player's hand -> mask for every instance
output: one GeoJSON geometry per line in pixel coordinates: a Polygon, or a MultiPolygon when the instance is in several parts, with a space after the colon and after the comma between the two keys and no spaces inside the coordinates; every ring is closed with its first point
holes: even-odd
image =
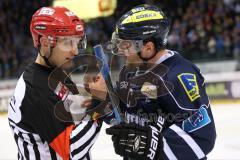
{"type": "Polygon", "coordinates": [[[101,74],[94,75],[88,74],[86,76],[85,74],[84,81],[86,90],[91,93],[92,96],[101,100],[106,100],[107,94],[107,89],[105,81],[101,74]]]}
{"type": "Polygon", "coordinates": [[[130,158],[137,159],[153,160],[160,159],[163,148],[162,135],[160,130],[153,126],[148,125],[144,127],[136,124],[135,123],[125,124],[127,123],[123,123],[118,125],[117,125],[106,129],[106,133],[110,135],[112,135],[112,139],[114,147],[116,154],[120,155],[121,156],[130,158]]]}
{"type": "Polygon", "coordinates": [[[68,95],[67,99],[65,100],[69,105],[70,112],[74,114],[79,114],[84,115],[86,111],[87,108],[91,107],[92,103],[92,101],[91,97],[89,97],[78,95],[68,95]]]}

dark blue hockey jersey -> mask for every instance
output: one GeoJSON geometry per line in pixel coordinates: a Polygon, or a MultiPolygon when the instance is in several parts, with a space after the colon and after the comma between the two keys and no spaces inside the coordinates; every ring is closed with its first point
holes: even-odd
{"type": "Polygon", "coordinates": [[[129,68],[124,66],[119,75],[120,79],[117,83],[119,96],[122,101],[120,105],[127,122],[134,122],[143,126],[149,123],[154,123],[158,116],[163,116],[166,121],[165,127],[162,133],[163,135],[164,153],[162,156],[163,159],[185,159],[204,159],[209,152],[213,149],[216,137],[215,125],[210,107],[210,102],[206,93],[204,79],[199,70],[195,65],[178,54],[178,53],[168,50],[168,56],[163,60],[161,60],[153,67],[141,74],[141,68],[129,68]]]}

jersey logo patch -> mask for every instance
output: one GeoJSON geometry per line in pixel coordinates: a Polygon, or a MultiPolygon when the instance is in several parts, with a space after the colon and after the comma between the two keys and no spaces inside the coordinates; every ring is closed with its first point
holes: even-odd
{"type": "Polygon", "coordinates": [[[203,127],[204,126],[210,123],[211,121],[211,120],[207,112],[206,105],[202,105],[197,112],[192,115],[192,116],[187,119],[183,121],[182,127],[184,131],[188,132],[192,132],[203,127]]]}
{"type": "Polygon", "coordinates": [[[57,96],[62,100],[64,100],[68,94],[69,93],[69,89],[61,82],[59,82],[57,87],[56,87],[55,91],[54,91],[57,96]]]}
{"type": "Polygon", "coordinates": [[[55,10],[51,8],[47,7],[43,7],[39,12],[38,15],[45,15],[52,16],[55,12],[55,10]]]}
{"type": "Polygon", "coordinates": [[[198,83],[197,85],[196,75],[189,73],[183,73],[179,75],[178,74],[178,79],[179,79],[184,89],[188,96],[191,101],[192,102],[198,98],[200,97],[198,83]]]}
{"type": "Polygon", "coordinates": [[[141,11],[137,12],[135,11],[137,10],[132,10],[135,12],[131,15],[126,17],[122,22],[122,24],[125,24],[137,22],[141,22],[149,20],[158,19],[163,19],[163,15],[160,14],[162,13],[155,11],[146,10],[138,9],[141,11]]]}
{"type": "Polygon", "coordinates": [[[148,82],[144,82],[144,83],[141,89],[141,93],[147,96],[148,98],[157,99],[157,86],[152,84],[148,82]]]}

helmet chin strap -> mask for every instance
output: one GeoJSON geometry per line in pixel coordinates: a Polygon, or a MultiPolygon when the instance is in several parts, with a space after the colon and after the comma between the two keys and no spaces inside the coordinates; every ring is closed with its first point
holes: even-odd
{"type": "Polygon", "coordinates": [[[38,51],[40,55],[48,66],[52,68],[55,67],[50,63],[49,59],[52,55],[52,53],[53,47],[50,47],[50,53],[49,57],[47,57],[43,55],[42,54],[40,50],[40,48],[38,51]]]}

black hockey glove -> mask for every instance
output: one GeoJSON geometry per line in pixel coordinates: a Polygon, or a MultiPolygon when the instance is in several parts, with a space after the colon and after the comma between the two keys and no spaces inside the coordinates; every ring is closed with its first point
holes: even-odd
{"type": "Polygon", "coordinates": [[[106,131],[107,134],[112,135],[112,139],[114,147],[116,154],[117,154],[126,158],[139,159],[151,160],[155,160],[160,159],[161,153],[163,149],[163,145],[162,138],[161,129],[156,129],[159,127],[156,127],[149,125],[143,127],[134,123],[128,123],[130,124],[122,123],[121,124],[107,128],[106,131]]]}

